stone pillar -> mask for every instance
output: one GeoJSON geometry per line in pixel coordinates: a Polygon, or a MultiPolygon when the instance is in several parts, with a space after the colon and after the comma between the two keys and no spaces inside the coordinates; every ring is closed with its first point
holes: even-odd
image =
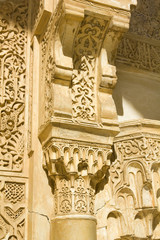
{"type": "Polygon", "coordinates": [[[55,205],[55,211],[51,226],[52,230],[51,237],[52,240],[89,240],[96,240],[96,220],[94,214],[94,200],[95,194],[101,190],[108,181],[108,172],[112,150],[113,140],[119,131],[116,110],[112,96],[112,91],[117,79],[114,61],[118,44],[125,31],[127,30],[129,25],[130,13],[128,8],[116,10],[115,6],[101,5],[100,1],[94,1],[91,6],[87,1],[79,2],[70,0],[57,3],[56,9],[49,21],[46,30],[40,37],[41,55],[40,97],[39,138],[42,145],[44,156],[44,162],[43,166],[46,172],[53,192],[55,205]]]}
{"type": "Polygon", "coordinates": [[[107,179],[108,170],[110,162],[108,159],[111,153],[111,149],[106,147],[99,146],[95,144],[83,143],[79,143],[76,141],[65,142],[62,140],[57,141],[55,139],[44,148],[44,169],[47,171],[54,194],[55,202],[55,217],[52,223],[52,227],[53,235],[52,239],[56,240],[63,239],[91,239],[96,240],[96,220],[94,216],[94,198],[95,194],[98,190],[99,186],[103,187],[107,179]]]}

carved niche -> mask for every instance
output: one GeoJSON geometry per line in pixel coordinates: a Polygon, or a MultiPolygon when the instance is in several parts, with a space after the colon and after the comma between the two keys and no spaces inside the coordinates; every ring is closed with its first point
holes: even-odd
{"type": "Polygon", "coordinates": [[[160,154],[160,138],[159,131],[157,131],[157,126],[152,123],[152,121],[146,120],[146,122],[141,121],[133,123],[134,122],[121,124],[122,126],[120,134],[115,139],[115,143],[114,145],[117,158],[111,165],[110,170],[110,182],[112,189],[112,196],[114,200],[114,204],[115,211],[120,213],[125,220],[125,233],[121,226],[120,231],[123,235],[122,239],[130,235],[130,239],[139,238],[148,239],[148,235],[154,239],[160,236],[157,232],[159,221],[159,188],[158,183],[160,180],[159,164],[160,154]],[[154,227],[155,220],[156,222],[154,227]]]}

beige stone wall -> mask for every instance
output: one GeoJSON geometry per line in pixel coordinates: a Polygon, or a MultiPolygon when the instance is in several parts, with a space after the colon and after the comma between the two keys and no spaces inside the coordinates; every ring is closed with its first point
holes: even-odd
{"type": "Polygon", "coordinates": [[[151,4],[149,0],[125,0],[119,1],[113,0],[34,0],[8,0],[0,2],[0,240],[77,240],[82,240],[151,239],[160,239],[159,195],[160,119],[159,103],[160,99],[159,89],[160,57],[159,13],[160,5],[158,0],[151,4]]]}

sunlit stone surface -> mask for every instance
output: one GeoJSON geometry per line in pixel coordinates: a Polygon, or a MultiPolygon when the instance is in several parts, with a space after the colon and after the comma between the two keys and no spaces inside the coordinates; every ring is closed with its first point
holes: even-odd
{"type": "Polygon", "coordinates": [[[0,0],[0,7],[0,185],[0,240],[133,240],[160,240],[160,107],[160,82],[159,78],[160,68],[160,0],[50,0],[0,0]]]}

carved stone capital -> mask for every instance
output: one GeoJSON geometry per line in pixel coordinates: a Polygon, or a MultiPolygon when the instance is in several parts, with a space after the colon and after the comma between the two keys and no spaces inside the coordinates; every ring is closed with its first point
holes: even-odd
{"type": "Polygon", "coordinates": [[[94,197],[95,193],[99,191],[104,185],[108,180],[108,171],[110,164],[110,158],[112,151],[110,146],[104,146],[96,144],[87,143],[74,141],[67,141],[52,139],[49,144],[44,147],[44,164],[43,166],[49,176],[50,180],[54,182],[52,186],[55,196],[57,204],[56,211],[57,214],[65,214],[78,213],[93,214],[94,210],[94,197]]]}

